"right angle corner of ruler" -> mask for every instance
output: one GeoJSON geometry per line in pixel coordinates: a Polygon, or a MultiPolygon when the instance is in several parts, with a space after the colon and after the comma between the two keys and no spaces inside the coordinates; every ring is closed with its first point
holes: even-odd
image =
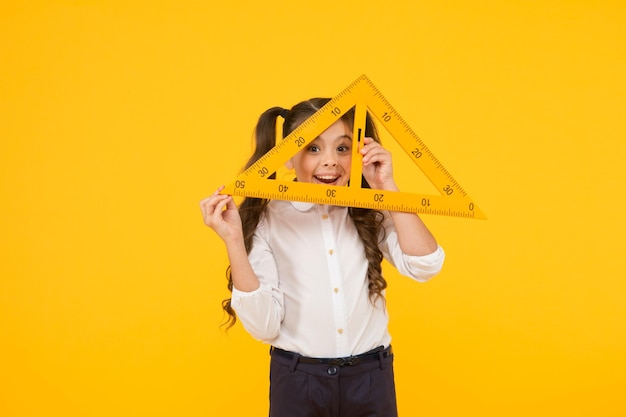
{"type": "Polygon", "coordinates": [[[298,127],[222,190],[222,194],[268,199],[297,201],[385,210],[409,212],[478,219],[486,219],[485,215],[475,204],[448,171],[366,76],[362,75],[298,127]],[[361,167],[353,163],[349,186],[330,186],[279,179],[274,179],[274,175],[291,157],[304,148],[350,109],[355,109],[355,120],[353,129],[353,161],[358,154],[358,141],[365,130],[365,112],[376,117],[438,191],[439,195],[386,191],[361,187],[361,167]]]}

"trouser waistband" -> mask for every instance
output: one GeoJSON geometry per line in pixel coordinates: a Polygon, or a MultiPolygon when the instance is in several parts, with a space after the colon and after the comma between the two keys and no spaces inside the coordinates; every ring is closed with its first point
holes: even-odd
{"type": "Polygon", "coordinates": [[[314,364],[340,366],[350,366],[372,361],[385,359],[393,354],[391,346],[385,348],[381,346],[359,355],[337,358],[323,358],[305,357],[293,352],[283,350],[272,346],[270,349],[270,355],[275,355],[299,363],[314,364]]]}

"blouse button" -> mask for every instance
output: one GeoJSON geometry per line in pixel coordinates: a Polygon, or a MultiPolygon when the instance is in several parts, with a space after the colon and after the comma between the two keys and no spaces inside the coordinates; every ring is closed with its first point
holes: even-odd
{"type": "Polygon", "coordinates": [[[340,292],[339,291],[339,288],[335,288],[332,290],[336,293],[340,292]]]}
{"type": "Polygon", "coordinates": [[[334,251],[335,250],[331,249],[327,252],[331,255],[333,255],[334,251]]]}
{"type": "Polygon", "coordinates": [[[327,214],[323,214],[322,217],[323,220],[327,220],[329,216],[327,214]]]}
{"type": "Polygon", "coordinates": [[[337,330],[338,334],[342,334],[343,333],[343,329],[339,329],[337,330]]]}

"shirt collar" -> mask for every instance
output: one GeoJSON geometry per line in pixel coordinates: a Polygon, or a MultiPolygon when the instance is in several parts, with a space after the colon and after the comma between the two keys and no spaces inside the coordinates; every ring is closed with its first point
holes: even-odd
{"type": "Polygon", "coordinates": [[[307,202],[290,201],[290,202],[295,209],[301,212],[304,212],[309,210],[316,204],[307,202]]]}

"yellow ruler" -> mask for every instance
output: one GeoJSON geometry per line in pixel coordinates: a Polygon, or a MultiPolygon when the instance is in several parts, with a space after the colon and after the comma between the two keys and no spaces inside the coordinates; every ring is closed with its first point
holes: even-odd
{"type": "Polygon", "coordinates": [[[345,206],[481,219],[487,218],[457,182],[366,76],[362,75],[269,151],[222,190],[222,194],[260,198],[296,201],[345,206]],[[388,131],[441,194],[436,195],[389,191],[361,188],[361,164],[352,164],[351,180],[348,186],[329,186],[278,179],[268,179],[270,175],[280,170],[287,161],[352,108],[355,108],[353,160],[357,160],[358,145],[356,141],[361,140],[361,132],[365,132],[365,112],[373,115],[388,131]]]}

